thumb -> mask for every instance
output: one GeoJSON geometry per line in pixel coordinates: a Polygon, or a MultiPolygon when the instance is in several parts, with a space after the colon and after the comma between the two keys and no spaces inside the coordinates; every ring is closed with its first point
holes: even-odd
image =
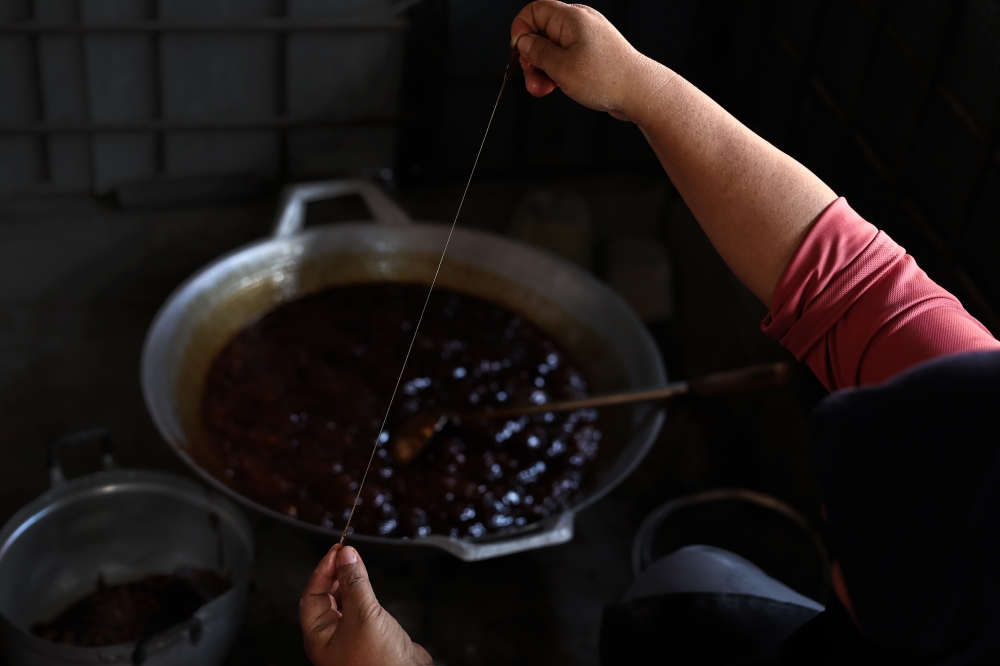
{"type": "Polygon", "coordinates": [[[521,55],[528,63],[541,70],[554,79],[560,75],[567,57],[567,51],[543,36],[535,34],[524,34],[518,38],[515,46],[521,55]]]}
{"type": "Polygon", "coordinates": [[[358,613],[365,613],[379,607],[377,599],[371,586],[367,571],[357,551],[353,547],[348,546],[341,548],[337,555],[337,575],[343,606],[342,612],[346,615],[358,613]]]}

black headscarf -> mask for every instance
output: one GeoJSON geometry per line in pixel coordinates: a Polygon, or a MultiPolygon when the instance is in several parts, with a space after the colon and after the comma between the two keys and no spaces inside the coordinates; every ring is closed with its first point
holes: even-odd
{"type": "Polygon", "coordinates": [[[838,392],[825,399],[813,415],[810,434],[827,509],[833,553],[840,563],[855,613],[864,632],[871,640],[936,664],[974,664],[1000,661],[1000,351],[945,357],[930,361],[879,386],[838,392]]]}

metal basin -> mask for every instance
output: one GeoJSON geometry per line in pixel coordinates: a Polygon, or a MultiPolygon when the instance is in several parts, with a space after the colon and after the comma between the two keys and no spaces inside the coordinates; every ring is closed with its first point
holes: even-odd
{"type": "MultiPolygon", "coordinates": [[[[222,481],[224,468],[208,444],[199,413],[206,372],[218,351],[248,323],[285,302],[338,285],[391,281],[429,284],[449,231],[445,225],[412,222],[379,188],[365,181],[339,181],[296,186],[287,191],[273,237],[236,250],[205,267],[177,289],[158,313],[147,335],[142,360],[142,385],[147,406],[160,433],[181,458],[212,484],[242,502],[276,518],[331,537],[340,537],[339,529],[305,523],[262,506],[232,490],[222,481]],[[358,222],[302,228],[306,202],[346,194],[359,194],[373,212],[375,223],[358,222]]],[[[437,285],[491,300],[530,319],[569,351],[587,371],[594,391],[654,385],[667,381],[659,351],[642,322],[616,294],[594,277],[558,257],[496,235],[459,228],[453,234],[437,285]]],[[[639,463],[655,440],[663,420],[662,410],[647,405],[607,412],[601,418],[605,438],[581,490],[563,513],[501,535],[461,539],[435,535],[406,541],[396,538],[354,535],[354,541],[439,547],[463,559],[476,560],[564,542],[572,538],[574,514],[618,485],[639,463]]]]}
{"type": "Polygon", "coordinates": [[[789,505],[775,498],[752,490],[739,488],[722,488],[703,491],[674,499],[657,508],[644,520],[634,539],[632,554],[633,573],[636,577],[656,560],[688,545],[708,545],[730,551],[754,563],[769,575],[809,598],[825,603],[830,590],[829,559],[822,539],[805,518],[789,505]]]}
{"type": "Polygon", "coordinates": [[[17,513],[0,532],[0,643],[11,666],[45,666],[59,664],[131,664],[136,653],[135,643],[90,649],[51,642],[29,633],[34,622],[48,621],[74,601],[94,592],[99,573],[108,585],[139,580],[150,574],[172,573],[181,567],[209,568],[228,576],[234,586],[199,609],[190,621],[144,640],[139,661],[149,666],[172,664],[219,665],[239,630],[252,560],[252,536],[246,520],[229,500],[185,479],[169,474],[131,470],[108,470],[57,485],[17,513]]]}

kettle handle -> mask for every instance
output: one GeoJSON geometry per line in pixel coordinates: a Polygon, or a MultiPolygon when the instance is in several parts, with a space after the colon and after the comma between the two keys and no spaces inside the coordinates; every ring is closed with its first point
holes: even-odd
{"type": "Polygon", "coordinates": [[[284,189],[273,233],[274,238],[285,238],[293,236],[301,231],[305,223],[306,203],[348,195],[359,195],[370,211],[376,223],[397,226],[411,223],[411,218],[380,187],[369,181],[357,179],[345,180],[321,181],[292,185],[284,189]]]}
{"type": "Polygon", "coordinates": [[[103,469],[108,470],[117,468],[110,436],[106,428],[97,428],[92,430],[82,431],[61,437],[52,443],[49,450],[49,466],[50,488],[54,488],[66,482],[66,478],[61,466],[60,451],[65,447],[79,445],[97,439],[101,442],[101,457],[103,469]]]}

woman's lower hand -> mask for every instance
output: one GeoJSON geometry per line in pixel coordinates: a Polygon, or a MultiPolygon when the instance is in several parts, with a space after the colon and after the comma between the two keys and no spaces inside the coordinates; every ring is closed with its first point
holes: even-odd
{"type": "Polygon", "coordinates": [[[303,632],[306,653],[315,666],[433,666],[433,659],[421,646],[411,641],[408,635],[390,614],[379,605],[371,586],[365,566],[355,548],[334,546],[321,561],[310,578],[300,602],[300,622],[303,632]]]}
{"type": "Polygon", "coordinates": [[[557,87],[577,102],[592,109],[609,113],[620,120],[630,120],[628,108],[632,99],[641,99],[647,86],[656,84],[652,79],[663,71],[633,48],[610,22],[596,10],[582,5],[569,5],[553,0],[539,0],[526,6],[514,19],[511,29],[512,44],[519,51],[528,91],[536,97],[547,95],[557,87]]]}

